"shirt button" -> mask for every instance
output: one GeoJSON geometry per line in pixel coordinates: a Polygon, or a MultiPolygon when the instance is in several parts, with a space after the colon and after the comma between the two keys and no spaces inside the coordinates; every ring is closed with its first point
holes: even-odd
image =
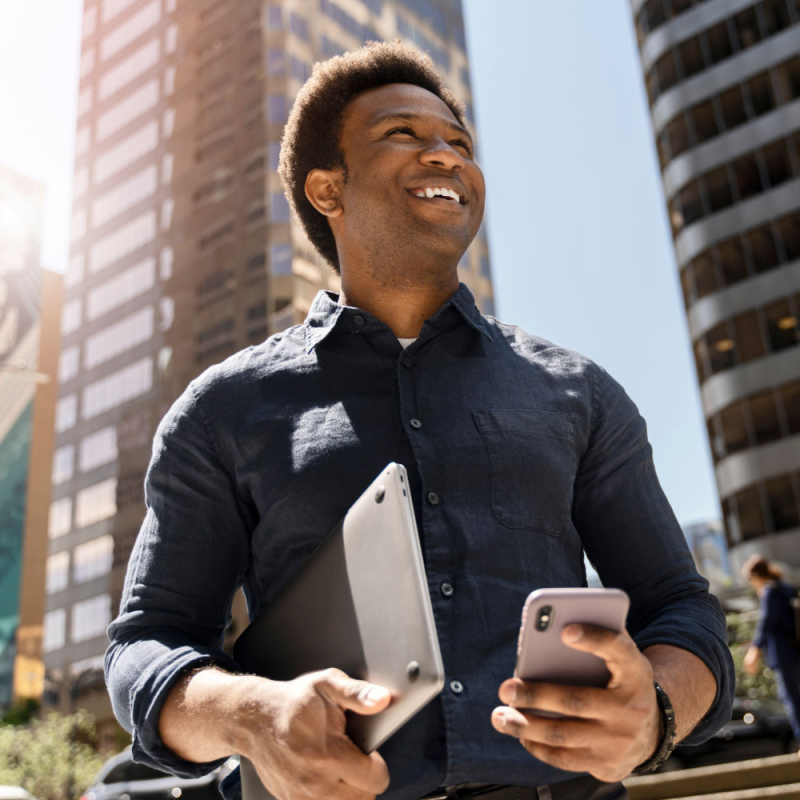
{"type": "Polygon", "coordinates": [[[410,358],[406,357],[404,357],[402,361],[403,365],[408,368],[412,367],[412,362],[410,358]]]}
{"type": "Polygon", "coordinates": [[[416,429],[420,429],[422,426],[422,422],[418,419],[414,418],[410,420],[410,424],[412,428],[416,429]]]}
{"type": "Polygon", "coordinates": [[[427,496],[428,501],[432,505],[438,505],[440,501],[438,494],[434,492],[429,492],[427,496]]]}
{"type": "Polygon", "coordinates": [[[365,320],[363,316],[359,315],[355,315],[353,319],[355,324],[360,326],[364,324],[365,320]]]}
{"type": "Polygon", "coordinates": [[[451,597],[455,591],[453,587],[450,583],[444,582],[446,583],[442,583],[440,589],[442,594],[446,597],[451,597]]]}
{"type": "Polygon", "coordinates": [[[462,693],[464,689],[463,684],[459,681],[455,680],[451,681],[449,685],[452,692],[457,695],[462,693]]]}

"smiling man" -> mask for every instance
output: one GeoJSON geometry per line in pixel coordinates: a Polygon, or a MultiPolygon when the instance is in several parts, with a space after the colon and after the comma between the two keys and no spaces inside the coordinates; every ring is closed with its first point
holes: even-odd
{"type": "Polygon", "coordinates": [[[159,426],[147,479],[147,513],[130,562],[120,614],[112,625],[105,669],[118,718],[133,734],[133,757],[179,775],[204,775],[234,751],[250,758],[267,788],[279,800],[456,797],[575,800],[626,796],[618,781],[638,766],[648,768],[664,758],[675,741],[707,739],[728,717],[734,680],[722,614],[694,567],[682,534],[657,481],[643,421],[619,385],[591,360],[482,315],[456,273],[459,260],[480,228],[486,189],[461,107],[424,57],[398,44],[379,44],[318,65],[296,100],[282,143],[280,171],[291,204],[313,245],[341,275],[342,294],[319,293],[305,322],[210,369],[191,384],[159,426]],[[363,755],[344,734],[345,710],[376,714],[391,701],[386,691],[329,669],[282,683],[242,674],[220,648],[234,592],[243,585],[251,618],[258,614],[388,461],[403,463],[408,472],[448,684],[440,695],[374,754],[363,755]],[[632,599],[627,631],[618,635],[586,627],[573,631],[568,645],[604,657],[612,677],[604,690],[512,680],[520,612],[526,595],[535,588],[585,585],[584,550],[607,586],[624,588],[632,599]],[[570,716],[555,720],[525,711],[533,707],[570,716]]]}

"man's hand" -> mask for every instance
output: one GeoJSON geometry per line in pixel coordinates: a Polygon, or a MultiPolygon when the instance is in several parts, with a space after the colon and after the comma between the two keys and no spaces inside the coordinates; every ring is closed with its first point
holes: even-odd
{"type": "Polygon", "coordinates": [[[390,693],[384,688],[350,678],[340,670],[331,669],[309,674],[285,683],[265,682],[250,700],[244,723],[246,734],[242,754],[250,759],[268,791],[280,800],[304,800],[321,797],[342,800],[368,800],[385,791],[389,783],[388,768],[377,751],[366,756],[345,734],[345,709],[362,714],[375,714],[387,707],[391,699],[390,693]]]}
{"type": "Polygon", "coordinates": [[[561,769],[589,773],[600,780],[608,782],[619,781],[652,755],[658,745],[660,734],[660,716],[653,684],[653,667],[625,630],[620,634],[590,625],[568,625],[562,632],[562,640],[570,647],[595,654],[605,661],[612,676],[606,688],[568,686],[511,679],[500,685],[499,696],[506,706],[495,708],[491,721],[498,731],[514,737],[535,757],[561,769]],[[570,719],[546,718],[529,709],[566,714],[570,719]]]}

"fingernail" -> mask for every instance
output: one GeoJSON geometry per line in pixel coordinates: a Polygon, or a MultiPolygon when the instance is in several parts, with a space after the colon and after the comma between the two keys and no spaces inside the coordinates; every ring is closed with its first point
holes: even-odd
{"type": "Polygon", "coordinates": [[[385,699],[389,693],[385,688],[379,687],[370,687],[362,699],[363,705],[372,706],[376,705],[385,699]]]}
{"type": "Polygon", "coordinates": [[[502,687],[501,698],[505,703],[509,704],[513,704],[517,699],[517,687],[513,684],[509,684],[502,687]]]}
{"type": "Polygon", "coordinates": [[[507,727],[507,720],[505,714],[503,710],[495,710],[494,715],[494,720],[496,727],[504,729],[507,727]]]}
{"type": "Polygon", "coordinates": [[[569,641],[576,642],[580,640],[583,636],[583,632],[582,628],[578,625],[572,624],[564,628],[564,634],[565,638],[569,641]]]}

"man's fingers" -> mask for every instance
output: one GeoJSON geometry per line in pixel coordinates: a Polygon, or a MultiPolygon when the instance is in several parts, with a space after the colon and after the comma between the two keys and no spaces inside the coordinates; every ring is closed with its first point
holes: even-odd
{"type": "Polygon", "coordinates": [[[316,684],[317,691],[324,697],[342,708],[354,711],[360,714],[375,714],[385,709],[391,703],[391,693],[386,688],[360,680],[353,680],[340,670],[330,669],[319,673],[319,678],[316,684]]]}
{"type": "Polygon", "coordinates": [[[523,713],[517,709],[506,707],[500,707],[495,709],[492,715],[492,723],[497,730],[513,737],[561,748],[587,748],[597,744],[598,728],[594,722],[583,720],[546,718],[532,713],[523,713]]]}
{"type": "Polygon", "coordinates": [[[389,785],[389,775],[388,768],[383,758],[376,752],[366,755],[346,736],[337,739],[331,755],[334,760],[337,775],[345,784],[373,795],[379,795],[386,791],[389,785]]]}
{"type": "Polygon", "coordinates": [[[626,631],[619,633],[596,626],[581,624],[571,624],[565,626],[561,632],[562,641],[568,646],[574,649],[592,653],[606,661],[622,662],[630,658],[634,651],[639,652],[635,644],[626,631]]]}
{"type": "Polygon", "coordinates": [[[610,712],[610,700],[607,690],[594,687],[566,686],[551,683],[527,682],[514,678],[506,681],[500,686],[499,696],[504,703],[515,708],[554,712],[568,716],[589,719],[601,719],[610,712]]]}

